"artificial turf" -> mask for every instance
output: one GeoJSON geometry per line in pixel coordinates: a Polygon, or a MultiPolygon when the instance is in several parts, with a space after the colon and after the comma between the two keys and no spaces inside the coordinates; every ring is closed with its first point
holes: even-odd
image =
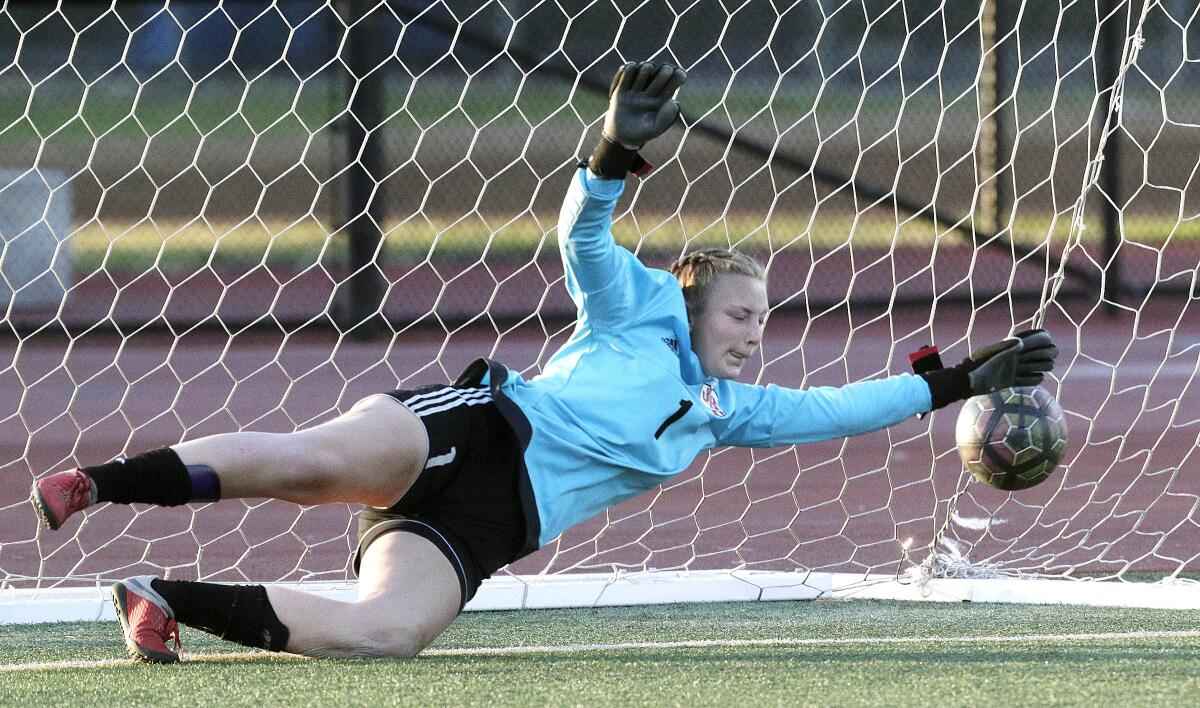
{"type": "MultiPolygon", "coordinates": [[[[1142,705],[1192,702],[1200,686],[1200,636],[1147,636],[1145,632],[1191,632],[1200,627],[1200,612],[1013,605],[821,601],[805,603],[746,603],[464,614],[426,654],[411,660],[282,660],[265,657],[192,660],[175,666],[115,665],[9,670],[0,673],[0,704],[135,704],[184,699],[190,705],[290,704],[515,705],[958,705],[1081,704],[1142,705]],[[459,649],[518,646],[547,648],[522,654],[449,655],[432,652],[459,649]],[[645,646],[567,650],[555,647],[639,643],[645,646]],[[713,645],[673,646],[665,643],[715,641],[713,645]],[[1070,639],[1088,633],[1128,635],[1070,639]],[[994,637],[1040,637],[1001,642],[994,637]]],[[[0,664],[121,659],[125,651],[114,622],[0,627],[0,664]]],[[[245,650],[185,628],[185,650],[194,656],[241,652],[245,650]]]]}

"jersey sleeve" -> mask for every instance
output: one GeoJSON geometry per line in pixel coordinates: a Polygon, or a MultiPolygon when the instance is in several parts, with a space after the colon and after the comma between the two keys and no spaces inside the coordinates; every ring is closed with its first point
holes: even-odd
{"type": "Polygon", "coordinates": [[[576,174],[566,196],[559,216],[558,229],[559,248],[564,263],[566,287],[578,310],[579,323],[594,329],[614,328],[629,317],[635,294],[635,281],[645,268],[628,250],[616,244],[611,232],[612,213],[624,187],[624,181],[600,178],[581,168],[576,174]]]}
{"type": "Polygon", "coordinates": [[[754,447],[775,447],[851,436],[886,428],[919,413],[929,412],[932,402],[928,385],[918,376],[903,374],[883,379],[858,382],[840,387],[817,387],[800,390],[771,385],[761,386],[732,383],[737,404],[717,439],[719,445],[754,447]]]}

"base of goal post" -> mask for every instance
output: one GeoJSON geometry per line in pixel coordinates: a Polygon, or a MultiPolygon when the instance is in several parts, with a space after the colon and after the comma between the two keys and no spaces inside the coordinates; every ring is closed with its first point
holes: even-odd
{"type": "MultiPolygon", "coordinates": [[[[890,575],[753,571],[713,571],[681,572],[585,573],[556,576],[501,576],[487,580],[467,607],[467,611],[538,609],[684,603],[832,599],[1057,604],[1174,609],[1200,609],[1200,583],[1186,580],[1152,583],[1098,582],[1027,578],[931,579],[923,584],[890,575]]],[[[42,589],[0,588],[0,625],[67,621],[116,620],[106,586],[42,589]]],[[[313,582],[280,584],[345,602],[356,598],[357,587],[355,582],[313,582]]]]}
{"type": "MultiPolygon", "coordinates": [[[[747,601],[810,600],[829,594],[831,588],[829,574],[801,572],[715,571],[657,571],[634,573],[576,573],[558,576],[499,576],[486,580],[465,610],[470,611],[536,609],[684,603],[747,601]]],[[[116,620],[106,585],[100,586],[31,590],[0,586],[0,625],[68,621],[116,620]]],[[[356,599],[356,582],[311,581],[279,585],[343,601],[356,599]]]]}
{"type": "Polygon", "coordinates": [[[910,601],[1015,603],[1032,604],[1057,604],[1158,609],[1200,609],[1200,582],[1184,579],[1165,579],[1155,583],[1052,579],[1021,577],[994,577],[974,579],[932,578],[922,583],[910,578],[887,575],[835,574],[830,575],[832,590],[828,596],[837,599],[864,599],[910,601]]]}

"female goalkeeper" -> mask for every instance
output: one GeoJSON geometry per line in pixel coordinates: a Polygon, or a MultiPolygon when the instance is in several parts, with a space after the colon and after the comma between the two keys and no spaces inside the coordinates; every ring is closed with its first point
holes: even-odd
{"type": "Polygon", "coordinates": [[[285,588],[167,580],[142,576],[115,583],[112,596],[132,656],[151,662],[177,662],[178,654],[166,645],[180,622],[245,645],[318,657],[413,656],[437,638],[491,573],[539,548],[576,523],[660,484],[688,467],[698,453],[720,446],[781,446],[866,433],[979,393],[1015,385],[1037,385],[1058,354],[1045,331],[1026,332],[984,348],[954,367],[831,388],[794,389],[736,383],[735,379],[759,346],[768,310],[764,271],[754,260],[736,252],[710,248],[689,254],[666,271],[647,268],[610,236],[611,215],[628,173],[642,166],[636,150],[668,129],[680,114],[673,96],[687,78],[683,70],[667,65],[630,63],[616,72],[602,141],[571,181],[561,212],[558,233],[567,289],[579,309],[575,331],[540,374],[528,381],[494,361],[476,360],[453,386],[441,385],[369,396],[332,421],[290,434],[234,433],[194,440],[106,464],[53,474],[35,483],[31,497],[43,521],[53,530],[74,513],[98,502],[173,505],[230,498],[272,497],[302,504],[364,503],[355,565],[360,579],[358,601],[341,602],[285,588]]]}

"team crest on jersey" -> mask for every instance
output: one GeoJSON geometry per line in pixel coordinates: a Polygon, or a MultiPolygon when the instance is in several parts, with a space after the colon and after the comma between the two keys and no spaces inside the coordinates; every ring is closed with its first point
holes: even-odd
{"type": "Polygon", "coordinates": [[[705,383],[702,387],[700,395],[701,400],[708,409],[717,417],[725,417],[726,413],[721,407],[716,389],[711,384],[705,383]]]}

